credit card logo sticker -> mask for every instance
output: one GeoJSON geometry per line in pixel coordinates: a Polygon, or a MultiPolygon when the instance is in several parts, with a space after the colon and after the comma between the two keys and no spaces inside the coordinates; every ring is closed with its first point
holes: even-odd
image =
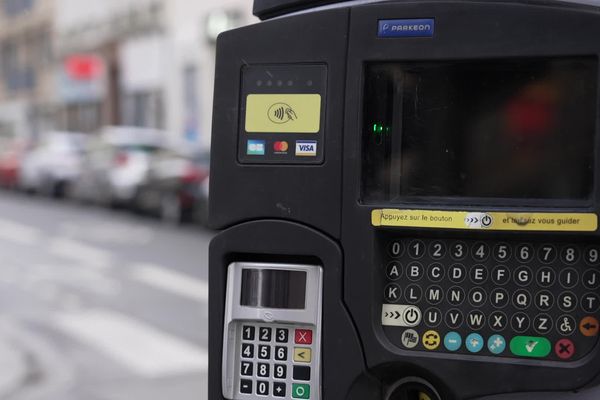
{"type": "Polygon", "coordinates": [[[248,140],[247,145],[247,155],[265,155],[265,141],[263,140],[248,140]]]}
{"type": "Polygon", "coordinates": [[[273,145],[273,149],[275,154],[287,154],[289,147],[289,145],[287,141],[275,141],[273,145]]]}
{"type": "Polygon", "coordinates": [[[313,157],[317,155],[317,141],[296,141],[296,147],[295,152],[296,156],[306,156],[313,157]]]}
{"type": "Polygon", "coordinates": [[[386,20],[378,20],[378,37],[432,37],[434,33],[434,29],[435,23],[434,19],[388,19],[386,20]]]}

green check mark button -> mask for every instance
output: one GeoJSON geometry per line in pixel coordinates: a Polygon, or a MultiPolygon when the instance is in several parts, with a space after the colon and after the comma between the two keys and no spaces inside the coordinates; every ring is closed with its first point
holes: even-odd
{"type": "Polygon", "coordinates": [[[510,345],[511,352],[515,355],[525,357],[543,358],[549,355],[551,351],[551,345],[548,339],[541,337],[517,336],[511,340],[510,345]]]}

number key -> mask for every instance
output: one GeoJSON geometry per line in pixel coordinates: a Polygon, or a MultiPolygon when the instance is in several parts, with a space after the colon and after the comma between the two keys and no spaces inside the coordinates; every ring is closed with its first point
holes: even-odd
{"type": "Polygon", "coordinates": [[[259,331],[259,340],[265,342],[270,342],[271,340],[272,333],[272,329],[269,327],[261,327],[259,331]]]}
{"type": "Polygon", "coordinates": [[[269,359],[270,357],[270,347],[267,345],[260,345],[258,349],[258,358],[261,359],[269,359]]]}
{"type": "Polygon", "coordinates": [[[288,339],[288,335],[289,333],[288,329],[284,328],[277,328],[276,331],[276,342],[281,343],[287,343],[288,339]]]}
{"type": "Polygon", "coordinates": [[[286,347],[278,346],[275,349],[275,360],[281,361],[285,361],[287,358],[287,349],[286,347]]]}
{"type": "Polygon", "coordinates": [[[389,244],[388,249],[389,255],[395,258],[401,257],[404,251],[404,246],[401,241],[397,240],[399,241],[393,241],[389,244]]]}
{"type": "Polygon", "coordinates": [[[258,365],[257,372],[257,376],[260,377],[268,377],[269,375],[269,364],[263,363],[259,363],[258,365]]]}
{"type": "Polygon", "coordinates": [[[429,253],[432,259],[438,260],[444,257],[446,253],[446,247],[444,243],[440,241],[435,241],[430,244],[429,249],[429,253]]]}
{"type": "Polygon", "coordinates": [[[456,260],[461,260],[465,258],[467,254],[467,247],[465,243],[461,242],[454,242],[451,247],[450,252],[452,258],[456,260]]]}
{"type": "Polygon", "coordinates": [[[411,258],[416,259],[422,258],[425,252],[425,246],[423,242],[419,240],[413,240],[408,246],[408,253],[411,258]]]}
{"type": "Polygon", "coordinates": [[[479,242],[474,245],[472,249],[472,256],[475,260],[480,261],[485,261],[489,256],[489,246],[485,243],[479,242]]]}
{"type": "Polygon", "coordinates": [[[269,393],[269,382],[263,381],[257,381],[257,386],[256,390],[257,394],[262,395],[268,395],[269,393]]]}
{"type": "Polygon", "coordinates": [[[243,362],[245,361],[241,362],[241,375],[246,376],[252,376],[253,374],[253,364],[250,362],[243,362]]]}
{"type": "Polygon", "coordinates": [[[571,265],[576,263],[579,258],[579,250],[574,246],[567,246],[562,249],[561,254],[561,259],[564,263],[569,264],[571,265]]]}
{"type": "Polygon", "coordinates": [[[253,358],[254,354],[254,345],[245,343],[243,344],[242,345],[242,357],[245,358],[253,358]]]}
{"type": "Polygon", "coordinates": [[[516,256],[518,260],[524,263],[526,263],[532,260],[534,253],[532,246],[528,244],[522,244],[517,247],[517,249],[516,256]]]}
{"type": "Polygon", "coordinates": [[[255,334],[255,328],[254,326],[250,326],[244,325],[243,328],[243,334],[242,336],[243,340],[247,341],[251,341],[254,340],[255,334]]]}
{"type": "Polygon", "coordinates": [[[274,377],[278,379],[286,379],[287,366],[283,364],[275,364],[274,367],[274,377]]]}
{"type": "Polygon", "coordinates": [[[539,248],[538,253],[538,259],[543,263],[548,264],[553,262],[556,258],[556,248],[552,245],[548,244],[544,244],[539,248]]]}
{"type": "Polygon", "coordinates": [[[503,262],[509,259],[511,254],[511,249],[509,245],[505,243],[499,243],[494,246],[494,258],[499,262],[503,262]]]}
{"type": "Polygon", "coordinates": [[[600,261],[600,251],[598,247],[596,246],[591,246],[586,249],[585,254],[585,261],[590,265],[597,265],[600,261]]]}

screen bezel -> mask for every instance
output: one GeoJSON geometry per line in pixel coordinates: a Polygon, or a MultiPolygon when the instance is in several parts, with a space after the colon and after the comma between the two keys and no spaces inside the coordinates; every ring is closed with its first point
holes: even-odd
{"type": "Polygon", "coordinates": [[[366,206],[395,208],[408,205],[424,206],[428,205],[439,206],[458,206],[506,208],[529,207],[537,209],[589,209],[595,205],[599,189],[597,182],[600,176],[597,172],[600,140],[600,55],[591,53],[577,54],[558,54],[481,58],[416,58],[404,59],[399,57],[386,59],[364,59],[361,68],[361,75],[358,98],[359,102],[358,108],[360,111],[358,121],[359,135],[358,140],[360,153],[358,196],[358,204],[366,206]],[[365,101],[367,74],[368,67],[373,65],[401,63],[470,62],[477,62],[494,60],[575,58],[576,57],[586,57],[595,59],[597,66],[596,105],[594,145],[590,182],[592,186],[588,198],[574,199],[494,197],[451,196],[429,196],[397,195],[394,199],[382,200],[365,200],[364,183],[365,176],[364,161],[363,157],[365,153],[363,139],[367,129],[366,121],[367,105],[365,101]]]}

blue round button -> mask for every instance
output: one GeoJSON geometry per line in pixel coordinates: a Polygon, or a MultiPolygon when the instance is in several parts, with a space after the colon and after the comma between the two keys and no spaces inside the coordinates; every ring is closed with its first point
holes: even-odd
{"type": "Polygon", "coordinates": [[[502,335],[497,335],[497,334],[490,337],[487,344],[490,352],[497,355],[503,353],[506,348],[506,342],[502,335]]]}
{"type": "Polygon", "coordinates": [[[482,336],[476,333],[471,333],[473,334],[468,335],[466,339],[465,343],[467,350],[473,353],[477,353],[483,349],[484,345],[484,341],[482,336]]]}
{"type": "Polygon", "coordinates": [[[450,332],[445,335],[444,340],[444,345],[448,351],[456,351],[461,347],[462,343],[462,339],[460,335],[456,332],[450,332]]]}

